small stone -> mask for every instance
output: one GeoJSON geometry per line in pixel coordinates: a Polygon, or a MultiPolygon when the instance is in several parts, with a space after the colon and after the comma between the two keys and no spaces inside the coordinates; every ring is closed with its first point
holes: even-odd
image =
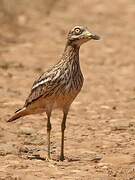
{"type": "Polygon", "coordinates": [[[9,144],[0,144],[0,156],[5,156],[9,154],[15,154],[16,152],[16,150],[13,144],[7,143],[9,144]]]}
{"type": "Polygon", "coordinates": [[[110,109],[110,107],[106,105],[102,105],[101,108],[102,109],[106,109],[106,110],[110,109]]]}
{"type": "Polygon", "coordinates": [[[120,121],[118,120],[116,120],[111,123],[111,129],[112,131],[121,130],[127,130],[129,126],[129,121],[128,123],[125,119],[120,121]]]}
{"type": "Polygon", "coordinates": [[[113,106],[112,109],[115,110],[118,108],[115,106],[113,106]]]}
{"type": "Polygon", "coordinates": [[[20,134],[30,135],[35,133],[33,132],[35,132],[33,128],[27,127],[21,127],[19,131],[20,134]]]}
{"type": "Polygon", "coordinates": [[[135,121],[131,121],[129,124],[129,127],[135,127],[135,121]]]}
{"type": "Polygon", "coordinates": [[[131,127],[129,130],[130,134],[135,135],[135,127],[131,127]]]}
{"type": "Polygon", "coordinates": [[[98,168],[99,167],[103,169],[108,169],[109,166],[111,166],[107,163],[105,163],[99,162],[98,164],[98,168]]]}
{"type": "Polygon", "coordinates": [[[18,25],[23,26],[25,25],[27,21],[27,17],[23,14],[21,14],[17,17],[18,25]]]}
{"type": "Polygon", "coordinates": [[[103,158],[99,155],[97,155],[91,159],[91,161],[98,162],[103,158]]]}
{"type": "Polygon", "coordinates": [[[29,148],[25,146],[21,147],[19,149],[20,154],[21,153],[28,153],[29,152],[29,148]]]}
{"type": "Polygon", "coordinates": [[[47,152],[43,151],[36,151],[38,152],[33,152],[33,154],[29,157],[28,158],[32,159],[45,160],[47,159],[47,152]]]}
{"type": "Polygon", "coordinates": [[[86,155],[90,161],[92,161],[96,163],[98,162],[103,158],[102,155],[99,154],[95,152],[91,151],[91,152],[86,153],[86,155]]]}

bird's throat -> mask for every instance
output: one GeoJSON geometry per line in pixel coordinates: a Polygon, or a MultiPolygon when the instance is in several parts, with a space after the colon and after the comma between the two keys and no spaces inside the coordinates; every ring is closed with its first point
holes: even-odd
{"type": "Polygon", "coordinates": [[[79,49],[81,48],[75,45],[73,45],[67,44],[66,46],[63,54],[62,59],[69,62],[78,61],[79,63],[79,49]]]}

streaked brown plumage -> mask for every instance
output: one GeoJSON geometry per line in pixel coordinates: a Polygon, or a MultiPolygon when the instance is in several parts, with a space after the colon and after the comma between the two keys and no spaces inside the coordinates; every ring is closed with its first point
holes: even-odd
{"type": "Polygon", "coordinates": [[[82,87],[83,83],[83,76],[80,68],[79,59],[79,51],[81,44],[82,44],[92,39],[98,40],[100,38],[96,35],[94,35],[88,31],[85,27],[81,26],[77,26],[70,30],[70,31],[68,35],[66,46],[64,52],[60,61],[50,69],[39,77],[39,79],[34,82],[31,92],[26,101],[24,107],[16,112],[14,116],[9,119],[8,122],[14,121],[15,120],[23,116],[39,113],[46,112],[47,116],[47,125],[48,147],[48,157],[50,160],[50,138],[51,124],[50,119],[52,110],[55,108],[60,108],[63,112],[63,118],[61,126],[62,135],[61,142],[61,149],[60,160],[64,160],[64,131],[66,127],[66,120],[67,116],[70,106],[77,95],[80,91],[82,87]]]}

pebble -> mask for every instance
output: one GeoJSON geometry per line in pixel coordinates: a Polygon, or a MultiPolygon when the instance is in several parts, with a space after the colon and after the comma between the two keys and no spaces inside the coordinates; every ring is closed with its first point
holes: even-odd
{"type": "Polygon", "coordinates": [[[30,135],[35,133],[35,130],[33,128],[29,127],[22,127],[20,128],[18,133],[21,134],[30,135]]]}
{"type": "Polygon", "coordinates": [[[121,120],[116,120],[111,122],[111,129],[112,131],[123,130],[127,130],[129,127],[129,122],[127,122],[124,118],[123,120],[119,121],[121,120]]]}
{"type": "Polygon", "coordinates": [[[0,144],[0,156],[5,156],[9,154],[15,154],[17,150],[16,149],[13,144],[8,143],[6,144],[0,144]]]}
{"type": "Polygon", "coordinates": [[[31,155],[27,158],[34,159],[43,160],[47,160],[47,152],[43,151],[36,151],[38,152],[33,152],[32,155],[31,155]]]}

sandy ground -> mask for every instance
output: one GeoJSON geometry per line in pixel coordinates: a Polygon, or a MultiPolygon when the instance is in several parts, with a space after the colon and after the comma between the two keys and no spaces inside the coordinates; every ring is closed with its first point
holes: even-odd
{"type": "MultiPolygon", "coordinates": [[[[31,19],[30,22],[25,17],[21,16],[19,21],[24,27],[11,32],[6,26],[1,26],[2,37],[0,35],[0,180],[67,180],[135,180],[135,58],[135,25],[134,21],[135,15],[135,4],[134,0],[116,0],[118,1],[99,0],[91,1],[71,0],[61,1],[56,3],[50,12],[43,16],[31,19]],[[25,100],[29,93],[33,82],[37,77],[51,65],[57,62],[61,55],[65,45],[67,32],[72,27],[78,24],[84,25],[101,36],[103,40],[90,42],[82,46],[80,53],[80,59],[85,81],[82,91],[73,103],[68,117],[65,141],[65,156],[69,158],[63,162],[59,162],[55,161],[49,162],[45,160],[47,144],[46,133],[46,118],[45,114],[29,116],[12,123],[6,123],[6,121],[13,113],[17,109],[23,105],[25,100]]],[[[51,136],[52,157],[59,155],[60,149],[60,136],[61,138],[60,126],[62,115],[60,111],[54,111],[52,118],[52,138],[51,136]]]]}

